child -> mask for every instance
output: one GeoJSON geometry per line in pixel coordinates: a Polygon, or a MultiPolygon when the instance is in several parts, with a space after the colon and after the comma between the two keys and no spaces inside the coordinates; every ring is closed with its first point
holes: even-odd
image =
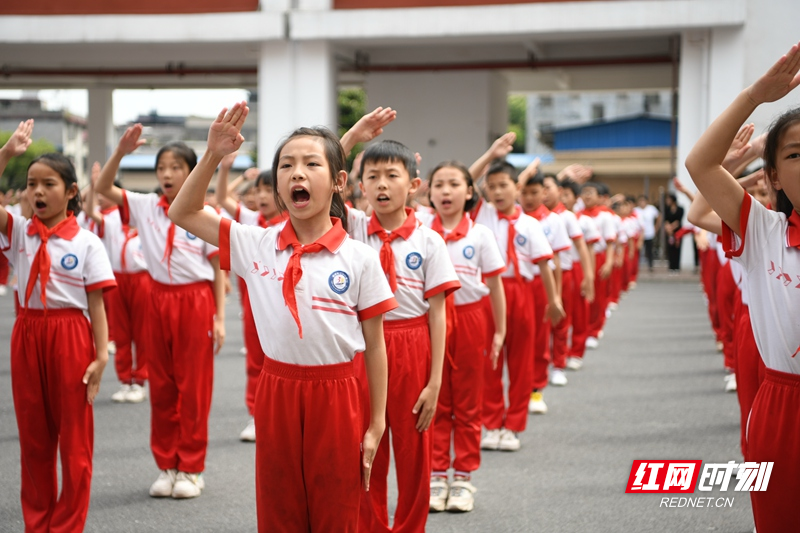
{"type": "Polygon", "coordinates": [[[505,297],[499,276],[506,268],[493,234],[486,228],[471,221],[467,214],[477,201],[477,196],[469,170],[458,162],[442,162],[434,168],[429,178],[430,203],[436,210],[435,216],[416,215],[445,239],[448,252],[462,287],[454,293],[455,321],[453,329],[449,331],[441,387],[433,432],[433,470],[431,478],[430,511],[467,511],[473,510],[475,488],[471,483],[471,474],[480,466],[481,415],[484,359],[489,354],[495,365],[505,339],[506,321],[505,297]],[[455,471],[453,484],[447,485],[447,471],[452,465],[455,471]],[[489,337],[489,320],[495,324],[494,336],[489,337]],[[485,299],[490,301],[491,315],[487,314],[485,299]],[[455,457],[451,464],[451,441],[454,448],[455,457]]]}
{"type": "MultiPolygon", "coordinates": [[[[258,204],[258,211],[252,211],[240,202],[235,202],[228,194],[227,180],[230,167],[236,156],[236,152],[223,158],[218,175],[216,197],[218,205],[233,217],[231,218],[240,223],[265,228],[281,224],[286,218],[286,213],[280,213],[275,202],[272,174],[270,170],[259,173],[255,183],[256,196],[258,204]]],[[[244,341],[246,350],[246,371],[247,379],[245,395],[245,403],[251,418],[248,424],[239,435],[240,440],[247,442],[255,442],[256,437],[254,416],[255,394],[265,355],[260,344],[246,284],[243,278],[238,277],[240,298],[243,314],[244,341]]]]}
{"type": "Polygon", "coordinates": [[[364,487],[369,490],[371,463],[385,427],[386,387],[386,359],[382,327],[382,314],[397,307],[381,269],[377,253],[349,238],[343,226],[344,206],[340,193],[346,179],[344,151],[336,138],[326,129],[300,128],[279,145],[272,164],[276,203],[289,211],[289,221],[281,227],[263,228],[236,223],[203,209],[203,194],[221,158],[239,147],[244,140],[240,132],[248,111],[244,102],[222,111],[210,128],[207,151],[174,203],[169,215],[183,228],[220,247],[222,265],[243,277],[248,285],[262,348],[266,355],[256,394],[255,416],[258,438],[256,445],[256,493],[259,531],[357,531],[361,491],[358,444],[362,446],[364,487]],[[369,383],[371,417],[367,433],[361,433],[360,393],[352,359],[363,351],[369,383]]]}
{"type": "Polygon", "coordinates": [[[127,129],[113,154],[102,170],[95,190],[119,206],[124,220],[127,216],[139,230],[144,254],[153,280],[148,317],[147,330],[151,336],[148,364],[151,407],[151,449],[161,473],[148,492],[153,497],[193,498],[200,495],[205,483],[203,476],[208,437],[208,423],[213,381],[213,356],[221,347],[224,337],[224,279],[219,270],[218,250],[188,231],[179,231],[167,216],[171,204],[196,162],[195,153],[182,143],[172,143],[160,148],[156,158],[156,175],[164,195],[131,193],[112,184],[122,158],[145,142],[139,139],[143,126],[137,124],[127,129]]]}
{"type": "Polygon", "coordinates": [[[541,325],[534,322],[534,305],[531,284],[534,275],[533,264],[539,266],[549,305],[547,315],[555,324],[565,316],[548,261],[554,256],[539,221],[522,213],[522,208],[515,203],[518,191],[516,170],[508,163],[500,160],[490,166],[485,180],[490,203],[479,201],[472,213],[475,222],[487,226],[493,233],[506,260],[507,270],[502,275],[507,304],[507,328],[505,357],[508,367],[509,383],[507,407],[504,400],[502,378],[503,372],[502,355],[496,368],[488,362],[485,366],[484,402],[482,418],[487,431],[481,443],[483,449],[515,451],[520,448],[519,433],[525,430],[527,423],[528,402],[533,381],[533,360],[535,332],[541,325]]]}
{"type": "Polygon", "coordinates": [[[794,510],[795,495],[800,491],[800,381],[800,360],[795,356],[800,350],[800,327],[796,318],[800,310],[795,285],[789,278],[800,272],[800,213],[800,183],[797,179],[800,167],[800,109],[790,110],[777,119],[768,132],[764,152],[764,169],[767,179],[776,191],[776,212],[768,210],[749,196],[722,165],[727,149],[742,124],[760,104],[778,100],[800,84],[800,45],[795,45],[765,75],[739,94],[698,140],[686,160],[686,166],[700,191],[724,223],[722,243],[732,258],[744,266],[750,290],[751,318],[756,342],[766,366],[766,376],[753,404],[747,430],[747,462],[774,462],[767,491],[750,491],[756,528],[761,533],[800,530],[800,516],[794,510]]]}
{"type": "MultiPolygon", "coordinates": [[[[21,499],[26,531],[83,531],[89,507],[94,433],[92,404],[98,392],[102,374],[107,361],[107,325],[101,291],[115,286],[112,269],[99,238],[77,225],[74,215],[80,208],[76,175],[72,163],[62,155],[53,153],[39,156],[28,166],[27,191],[35,213],[29,221],[0,207],[0,249],[14,267],[18,277],[20,312],[12,330],[11,352],[12,388],[19,435],[22,468],[21,499]],[[62,465],[61,492],[58,496],[57,456],[59,451],[62,465]],[[87,310],[91,321],[83,315],[87,310]]],[[[0,173],[12,157],[23,154],[30,145],[33,119],[21,124],[0,151],[0,173]]]]}
{"type": "MultiPolygon", "coordinates": [[[[397,468],[399,493],[393,531],[422,531],[427,521],[431,467],[431,434],[427,431],[433,420],[441,385],[445,343],[445,297],[461,286],[441,237],[418,221],[413,210],[406,207],[406,200],[415,194],[420,184],[415,155],[405,145],[392,141],[382,141],[369,147],[361,159],[360,188],[373,210],[371,217],[352,209],[348,210],[348,230],[352,236],[380,251],[381,265],[398,302],[398,308],[386,314],[385,335],[389,367],[389,382],[386,418],[390,429],[397,468]]],[[[381,441],[374,465],[374,490],[362,500],[360,531],[388,530],[387,479],[389,468],[389,433],[381,441]]]]}
{"type": "Polygon", "coordinates": [[[91,220],[90,230],[99,236],[111,261],[118,288],[104,292],[105,305],[109,319],[109,325],[116,347],[114,360],[117,376],[123,387],[110,397],[116,402],[141,403],[146,397],[144,385],[147,378],[146,361],[148,332],[144,329],[148,311],[151,279],[148,273],[137,231],[130,227],[127,220],[122,220],[118,207],[102,196],[95,193],[94,188],[101,170],[99,163],[94,163],[87,198],[86,212],[91,220]],[[134,366],[132,344],[136,345],[136,360],[134,366]],[[96,195],[100,207],[99,212],[94,209],[96,195]]]}

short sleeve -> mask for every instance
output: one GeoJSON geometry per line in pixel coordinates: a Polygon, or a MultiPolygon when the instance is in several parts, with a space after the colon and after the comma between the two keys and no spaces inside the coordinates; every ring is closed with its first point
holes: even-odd
{"type": "Polygon", "coordinates": [[[392,293],[385,274],[380,265],[379,257],[376,251],[365,245],[358,246],[357,253],[362,254],[364,258],[363,266],[359,282],[359,288],[357,306],[359,320],[364,321],[397,308],[398,304],[392,293]]]}
{"type": "Polygon", "coordinates": [[[749,194],[744,193],[740,215],[740,229],[741,237],[737,236],[723,221],[721,243],[726,256],[736,259],[749,272],[754,266],[762,262],[764,255],[763,244],[776,241],[784,242],[785,236],[785,215],[767,209],[758,202],[754,202],[749,194]]]}
{"type": "Polygon", "coordinates": [[[610,215],[601,215],[598,219],[599,223],[598,224],[602,237],[607,243],[611,243],[616,241],[617,237],[616,226],[613,219],[610,215]]]}
{"type": "Polygon", "coordinates": [[[532,263],[538,263],[544,260],[549,260],[553,258],[553,250],[539,222],[534,219],[530,219],[530,223],[531,228],[529,237],[526,243],[527,248],[526,252],[532,263]]]}
{"type": "Polygon", "coordinates": [[[117,285],[110,261],[103,245],[99,238],[95,235],[87,232],[88,241],[86,249],[86,258],[83,263],[85,266],[83,273],[83,277],[86,293],[100,289],[107,290],[113,288],[117,285]]]}
{"type": "Polygon", "coordinates": [[[8,258],[10,263],[16,267],[19,265],[18,257],[20,252],[20,247],[24,242],[24,238],[27,222],[24,217],[8,212],[6,233],[0,233],[0,251],[8,258]]]}
{"type": "Polygon", "coordinates": [[[476,225],[472,231],[478,231],[480,236],[481,241],[479,261],[479,267],[484,277],[493,277],[503,273],[506,269],[506,265],[496,240],[490,230],[482,226],[476,225]]]}
{"type": "Polygon", "coordinates": [[[601,240],[601,235],[594,221],[591,217],[586,216],[582,216],[579,222],[582,226],[585,242],[588,244],[592,244],[597,242],[601,240]]]}
{"type": "Polygon", "coordinates": [[[347,219],[347,230],[350,237],[360,242],[366,243],[367,239],[367,231],[369,219],[365,212],[352,208],[346,207],[347,219]]]}
{"type": "Polygon", "coordinates": [[[425,270],[425,287],[424,298],[427,299],[437,294],[444,292],[446,296],[458,289],[461,285],[452,263],[444,241],[439,234],[423,226],[419,230],[425,230],[427,235],[427,252],[423,266],[425,270]]]}
{"type": "Polygon", "coordinates": [[[583,232],[579,223],[576,216],[570,211],[564,211],[562,218],[565,224],[568,236],[571,240],[579,237],[584,237],[583,232]]]}
{"type": "MultiPolygon", "coordinates": [[[[247,226],[228,219],[222,218],[220,222],[219,248],[220,266],[221,270],[229,270],[243,277],[254,268],[253,257],[255,251],[265,246],[273,246],[279,230],[272,228],[263,228],[252,226],[247,226]]],[[[256,262],[255,267],[261,269],[256,262]]]]}
{"type": "Polygon", "coordinates": [[[147,219],[147,215],[151,213],[157,200],[157,195],[154,193],[143,194],[133,192],[123,189],[122,192],[123,201],[120,207],[120,215],[123,220],[127,219],[132,226],[139,227],[147,219]]]}
{"type": "Polygon", "coordinates": [[[570,249],[572,244],[568,234],[566,226],[562,217],[556,214],[553,214],[547,218],[550,223],[551,231],[551,235],[549,240],[554,253],[565,251],[570,249]]]}

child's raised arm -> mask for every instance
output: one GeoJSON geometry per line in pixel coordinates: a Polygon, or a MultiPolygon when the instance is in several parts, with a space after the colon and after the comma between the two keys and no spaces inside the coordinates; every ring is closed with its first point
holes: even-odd
{"type": "Polygon", "coordinates": [[[800,84],[800,77],[797,73],[800,68],[800,47],[796,44],[770,68],[768,72],[752,85],[740,93],[736,98],[702,135],[691,151],[686,160],[686,167],[700,191],[708,201],[711,207],[734,232],[740,233],[740,216],[741,206],[745,193],[730,173],[722,165],[731,143],[744,122],[760,104],[775,101],[783,97],[800,84]]]}
{"type": "MultiPolygon", "coordinates": [[[[31,137],[34,122],[32,118],[28,120],[20,123],[14,133],[0,150],[0,175],[4,171],[9,161],[14,157],[24,154],[32,142],[31,137]]],[[[4,207],[0,206],[0,232],[7,233],[8,215],[4,207]]]]}
{"type": "Polygon", "coordinates": [[[228,180],[230,171],[238,152],[234,152],[225,156],[220,163],[217,179],[217,184],[215,194],[218,205],[229,213],[232,217],[236,217],[236,213],[238,205],[231,197],[228,192],[228,180]]]}
{"type": "Polygon", "coordinates": [[[345,153],[349,155],[358,143],[368,142],[377,137],[383,133],[383,128],[393,121],[397,117],[397,112],[389,107],[385,108],[379,107],[365,115],[349,130],[343,135],[340,141],[345,153]]]}
{"type": "Polygon", "coordinates": [[[121,205],[123,201],[122,189],[114,185],[114,179],[119,168],[121,160],[124,156],[129,154],[145,143],[140,137],[143,129],[142,125],[137,123],[127,129],[120,139],[117,147],[102,169],[99,177],[95,185],[95,192],[104,196],[117,205],[121,205]]]}
{"type": "Polygon", "coordinates": [[[224,108],[209,128],[208,148],[196,166],[189,175],[169,209],[169,218],[177,225],[212,245],[219,246],[219,232],[220,216],[214,212],[204,210],[205,194],[215,170],[225,156],[239,149],[244,140],[240,132],[249,111],[245,102],[236,103],[230,110],[224,108]]]}
{"type": "Polygon", "coordinates": [[[487,170],[490,164],[493,160],[503,158],[510,153],[516,140],[516,134],[513,132],[508,132],[495,140],[489,149],[474,162],[469,168],[470,174],[474,180],[478,180],[487,170]]]}
{"type": "Polygon", "coordinates": [[[95,162],[92,167],[91,175],[86,200],[85,207],[86,215],[100,227],[103,223],[103,216],[95,210],[96,198],[96,194],[95,187],[101,171],[101,167],[99,162],[95,162]]]}

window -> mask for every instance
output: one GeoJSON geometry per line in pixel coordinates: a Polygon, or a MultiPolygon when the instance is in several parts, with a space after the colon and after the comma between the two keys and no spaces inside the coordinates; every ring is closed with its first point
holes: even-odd
{"type": "Polygon", "coordinates": [[[592,105],[592,120],[598,121],[604,119],[604,105],[601,103],[596,103],[592,105]]]}

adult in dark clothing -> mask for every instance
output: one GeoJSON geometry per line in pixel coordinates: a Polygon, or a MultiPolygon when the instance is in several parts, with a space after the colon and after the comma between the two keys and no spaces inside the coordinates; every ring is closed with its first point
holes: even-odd
{"type": "Polygon", "coordinates": [[[682,239],[676,237],[676,235],[681,228],[684,212],[683,208],[678,205],[676,197],[673,193],[668,193],[665,200],[664,227],[667,239],[667,254],[670,272],[679,272],[680,268],[681,244],[682,239]]]}

